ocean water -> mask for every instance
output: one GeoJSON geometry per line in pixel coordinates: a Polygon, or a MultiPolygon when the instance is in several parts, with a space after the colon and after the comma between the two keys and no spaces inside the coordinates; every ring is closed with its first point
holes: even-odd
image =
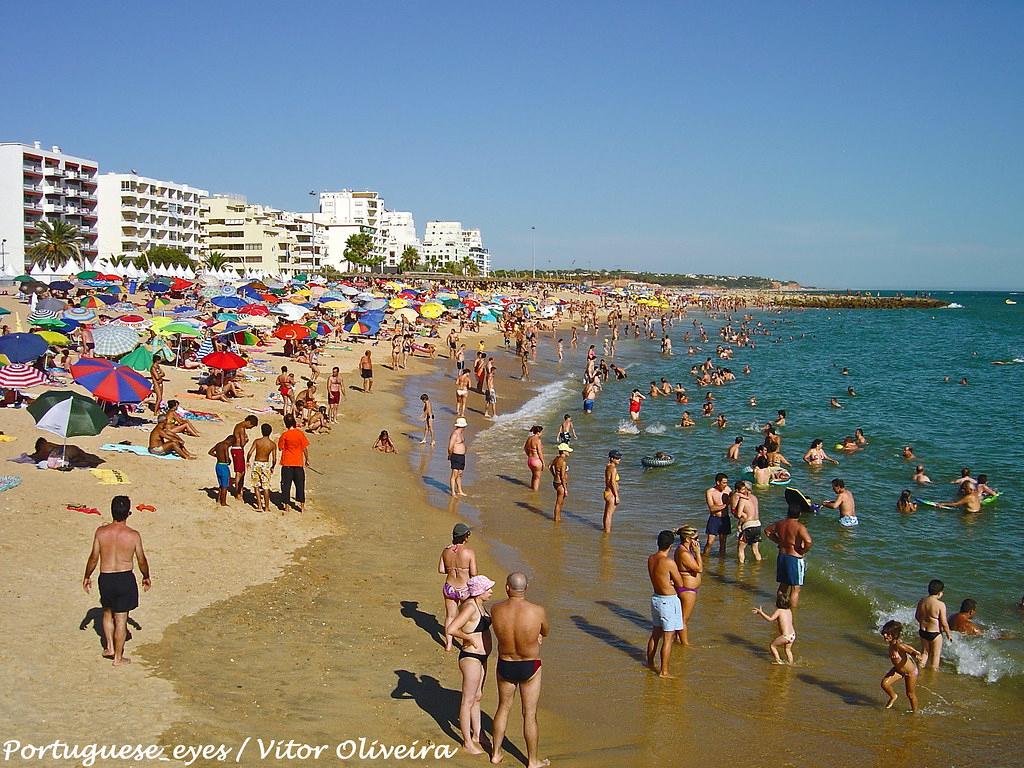
{"type": "MultiPolygon", "coordinates": [[[[843,529],[830,509],[804,520],[814,539],[798,621],[802,711],[809,717],[823,706],[855,707],[859,716],[818,731],[807,724],[806,741],[845,754],[852,765],[868,759],[859,728],[872,727],[878,677],[886,660],[876,629],[891,617],[909,624],[904,639],[917,645],[913,607],[933,577],[944,580],[950,614],[968,597],[977,600],[985,636],[945,644],[942,679],[925,681],[925,712],[945,719],[940,728],[959,735],[967,752],[984,756],[993,736],[978,727],[1024,713],[1021,551],[1024,529],[1019,512],[1024,448],[1020,436],[1024,365],[992,365],[993,360],[1024,360],[1024,305],[1005,305],[1008,294],[949,293],[949,309],[753,312],[769,335],[757,336],[755,349],[737,348],[729,363],[739,381],[713,389],[717,413],[726,413],[730,426],[720,430],[699,414],[703,395],[687,371],[713,353],[724,318],[695,314],[677,321],[670,331],[676,356],[664,357],[656,341],[620,337],[615,362],[628,370],[628,381],[607,383],[592,416],[582,414],[579,392],[586,347],[607,334],[585,337],[560,367],[554,361],[553,344],[545,337],[526,402],[491,425],[471,415],[471,458],[466,483],[474,498],[451,507],[491,541],[506,565],[531,572],[561,631],[562,643],[545,651],[573,670],[566,684],[588,688],[593,695],[571,699],[575,715],[603,730],[606,748],[638,743],[659,756],[656,734],[643,735],[660,697],[643,704],[632,735],[609,736],[607,707],[635,704],[638,683],[630,673],[643,659],[650,589],[643,563],[659,530],[689,522],[703,532],[707,516],[702,495],[719,470],[738,480],[760,440],[759,427],[785,408],[782,453],[794,464],[792,484],[817,501],[831,499],[830,479],[842,477],[856,498],[859,527],[843,529]],[[563,412],[572,414],[579,437],[570,460],[570,495],[560,526],[551,523],[552,492],[546,474],[540,493],[530,493],[522,448],[530,424],[544,424],[548,462],[563,412]],[[894,508],[901,489],[930,500],[952,500],[961,466],[986,475],[1003,496],[977,516],[923,507],[904,516],[894,508]],[[600,534],[604,458],[611,448],[622,450],[620,505],[610,538],[600,534]],[[692,401],[683,407],[671,397],[646,400],[638,424],[628,420],[628,392],[662,378],[685,385],[692,401]],[[841,465],[809,470],[800,459],[812,439],[820,437],[841,465]],[[681,337],[697,318],[710,336],[703,352],[689,357],[681,337]],[[865,450],[846,456],[832,446],[860,426],[870,442],[865,450]],[[645,471],[639,460],[660,449],[676,456],[673,466],[645,471]],[[726,461],[725,452],[739,434],[746,439],[741,463],[726,461]],[[915,487],[910,478],[917,462],[923,463],[935,484],[915,487]],[[902,460],[900,447],[911,444],[919,462],[902,460]],[[682,410],[689,410],[698,425],[679,428],[682,410]],[[830,408],[829,398],[837,396],[844,408],[830,408]]],[[[734,656],[746,650],[763,663],[765,628],[748,623],[751,605],[771,605],[774,591],[774,544],[762,542],[766,562],[737,565],[732,536],[727,558],[708,557],[702,594],[691,628],[702,653],[715,655],[712,667],[687,665],[683,686],[725,688],[708,706],[749,710],[754,693],[732,683],[748,679],[750,662],[734,656]]],[[[785,516],[781,487],[757,491],[764,521],[785,516]]],[[[780,692],[790,697],[789,681],[774,681],[753,706],[772,709],[780,692]]],[[[451,382],[438,377],[434,397],[447,405],[451,382]]],[[[430,463],[437,481],[447,478],[443,452],[430,463]]],[[[499,370],[517,374],[512,358],[498,354],[499,370]]],[[[612,722],[629,732],[626,709],[612,722]]],[[[445,414],[439,414],[439,433],[446,433],[445,414]]],[[[723,746],[722,759],[738,756],[723,746]]]]}

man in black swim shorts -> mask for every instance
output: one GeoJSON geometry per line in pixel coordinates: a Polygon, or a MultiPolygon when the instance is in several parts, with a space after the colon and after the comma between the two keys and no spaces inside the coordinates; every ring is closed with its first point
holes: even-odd
{"type": "Polygon", "coordinates": [[[138,588],[133,570],[136,559],[143,578],[143,590],[148,591],[151,585],[150,570],[139,533],[125,524],[131,513],[130,499],[126,496],[115,496],[110,504],[113,522],[102,526],[95,532],[92,549],[88,558],[83,579],[83,589],[89,594],[91,586],[91,576],[98,563],[101,569],[98,583],[103,616],[104,648],[102,657],[112,659],[114,667],[131,661],[123,655],[127,632],[128,613],[139,605],[138,588]]]}
{"type": "Polygon", "coordinates": [[[527,578],[523,573],[516,572],[509,575],[506,582],[507,599],[491,608],[492,628],[497,641],[498,660],[497,665],[498,706],[494,715],[492,740],[493,748],[491,762],[497,764],[503,757],[503,744],[509,715],[517,689],[520,693],[524,722],[524,737],[526,741],[528,766],[548,765],[538,758],[539,737],[536,712],[540,694],[542,670],[539,656],[542,639],[548,635],[549,629],[545,608],[526,600],[527,578]]]}

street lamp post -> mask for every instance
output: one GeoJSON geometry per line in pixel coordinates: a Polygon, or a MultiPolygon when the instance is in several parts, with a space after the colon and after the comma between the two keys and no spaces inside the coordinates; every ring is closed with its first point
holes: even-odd
{"type": "Polygon", "coordinates": [[[6,266],[6,247],[7,239],[3,238],[0,242],[0,271],[5,270],[6,266]]]}
{"type": "Polygon", "coordinates": [[[532,261],[532,273],[533,279],[536,279],[536,250],[535,243],[536,239],[535,235],[536,231],[536,227],[531,225],[531,239],[532,261]]]}

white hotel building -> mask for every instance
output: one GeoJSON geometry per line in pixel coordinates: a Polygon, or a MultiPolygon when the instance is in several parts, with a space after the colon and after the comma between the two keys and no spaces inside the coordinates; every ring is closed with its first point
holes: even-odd
{"type": "Polygon", "coordinates": [[[421,261],[427,269],[442,269],[452,263],[462,263],[467,257],[476,264],[481,276],[487,276],[490,272],[490,256],[488,250],[483,247],[480,229],[463,229],[461,222],[453,221],[432,221],[427,223],[420,253],[421,261]]]}
{"type": "Polygon", "coordinates": [[[0,258],[0,270],[22,274],[25,270],[25,249],[31,242],[38,221],[64,221],[77,226],[84,236],[81,254],[90,260],[97,256],[97,184],[98,162],[66,154],[57,146],[42,150],[39,141],[31,145],[16,143],[0,143],[0,258]]]}
{"type": "Polygon", "coordinates": [[[140,176],[136,174],[107,173],[99,177],[98,194],[99,227],[98,247],[100,256],[106,258],[125,256],[134,257],[158,245],[179,249],[196,262],[204,256],[205,248],[202,226],[202,200],[209,195],[208,191],[187,185],[140,176]]]}

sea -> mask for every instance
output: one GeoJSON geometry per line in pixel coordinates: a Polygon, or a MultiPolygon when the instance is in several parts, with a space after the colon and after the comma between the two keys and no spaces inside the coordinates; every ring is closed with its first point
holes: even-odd
{"type": "MultiPolygon", "coordinates": [[[[828,753],[832,764],[950,764],[1021,764],[1007,735],[1024,717],[1024,607],[1022,492],[1024,372],[1024,297],[1011,292],[932,294],[948,303],[944,308],[881,310],[742,310],[731,314],[691,311],[670,327],[674,355],[662,355],[659,341],[621,335],[614,358],[629,379],[607,382],[591,416],[582,412],[580,393],[586,347],[596,343],[599,355],[609,329],[580,335],[579,349],[571,350],[567,320],[555,334],[565,340],[566,360],[557,362],[552,334],[543,334],[530,382],[517,383],[518,363],[502,349],[495,350],[501,384],[523,389],[511,411],[485,421],[479,396],[471,401],[466,503],[446,499],[447,464],[443,446],[453,416],[451,370],[418,382],[437,402],[439,447],[412,459],[428,473],[432,501],[468,521],[506,569],[522,569],[532,578],[531,595],[549,608],[553,633],[545,645],[545,704],[579,724],[584,765],[670,760],[680,745],[703,744],[716,764],[752,756],[800,765],[828,753]],[[771,629],[751,613],[754,606],[773,606],[775,546],[763,541],[764,562],[736,563],[733,537],[726,558],[711,556],[690,628],[692,647],[674,650],[673,681],[659,681],[641,667],[649,624],[650,587],[644,563],[660,530],[688,523],[703,532],[707,517],[703,494],[719,471],[739,480],[761,438],[761,427],[785,409],[781,452],[794,464],[791,484],[816,502],[832,499],[831,480],[840,477],[855,497],[860,525],[844,529],[829,508],[804,519],[814,539],[797,622],[796,663],[791,669],[770,666],[771,629]],[[939,672],[923,671],[918,694],[923,708],[915,719],[884,710],[878,683],[889,662],[877,629],[891,618],[907,624],[903,639],[918,645],[913,607],[933,578],[942,579],[951,615],[965,598],[976,599],[983,636],[946,642],[939,672]],[[560,524],[552,522],[553,493],[546,473],[540,492],[531,492],[522,446],[533,423],[545,426],[545,459],[551,461],[562,415],[571,414],[579,437],[570,459],[570,494],[560,524]],[[750,312],[756,347],[736,347],[731,361],[715,361],[736,373],[737,381],[711,390],[729,425],[722,430],[700,414],[704,394],[688,371],[714,353],[720,327],[750,312]],[[962,467],[987,476],[1001,496],[977,515],[923,506],[910,515],[895,510],[902,489],[928,501],[953,501],[962,467]],[[610,449],[621,450],[621,500],[610,536],[601,532],[603,469],[610,449]],[[648,398],[635,425],[628,417],[628,392],[663,379],[686,386],[691,403],[679,406],[674,397],[648,398]],[[800,458],[816,437],[840,463],[809,469],[800,458]],[[869,445],[847,455],[833,445],[861,427],[869,445]],[[710,339],[690,356],[682,335],[699,324],[710,339]],[[674,455],[673,466],[646,470],[640,460],[658,450],[674,455]],[[741,462],[728,462],[725,453],[738,435],[744,438],[741,462]],[[917,485],[911,481],[916,463],[923,464],[933,484],[917,485]],[[681,411],[689,410],[697,426],[680,428],[681,411]],[[901,457],[905,445],[912,446],[916,462],[901,457]]],[[[784,488],[757,489],[763,521],[785,517],[784,488]]]]}

